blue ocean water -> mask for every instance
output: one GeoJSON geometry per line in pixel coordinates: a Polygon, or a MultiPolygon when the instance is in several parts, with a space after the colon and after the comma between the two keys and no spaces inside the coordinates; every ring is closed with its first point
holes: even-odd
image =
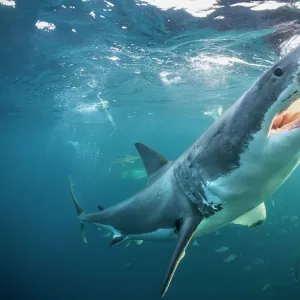
{"type": "MultiPolygon", "coordinates": [[[[106,207],[120,202],[145,186],[146,178],[133,143],[142,142],[171,159],[176,159],[220,115],[250,87],[257,77],[296,44],[300,42],[300,10],[283,1],[273,2],[273,7],[265,8],[267,1],[246,5],[235,5],[240,1],[173,1],[102,1],[98,0],[0,1],[0,63],[1,197],[1,299],[152,299],[158,299],[162,281],[175,242],[146,242],[139,246],[134,244],[108,248],[110,238],[88,225],[86,232],[88,244],[82,243],[78,223],[68,187],[68,174],[72,176],[77,197],[86,211],[96,211],[98,204],[106,207]]],[[[255,229],[230,226],[198,239],[196,244],[190,245],[167,294],[166,299],[198,298],[213,299],[300,299],[300,285],[293,281],[291,269],[300,255],[300,232],[299,167],[281,188],[266,202],[268,219],[262,227],[255,229]],[[228,264],[223,260],[232,252],[237,258],[228,264]],[[215,251],[224,246],[229,247],[228,251],[221,253],[215,251]]]]}

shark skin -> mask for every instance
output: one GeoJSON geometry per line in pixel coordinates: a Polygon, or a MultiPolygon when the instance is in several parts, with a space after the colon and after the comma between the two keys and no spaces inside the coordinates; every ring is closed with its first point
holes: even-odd
{"type": "Polygon", "coordinates": [[[252,86],[222,115],[175,161],[170,161],[158,153],[141,143],[135,144],[143,162],[148,175],[148,182],[146,187],[128,199],[116,205],[91,213],[85,213],[79,205],[70,180],[70,187],[73,200],[81,226],[81,231],[85,242],[84,223],[91,223],[113,233],[112,246],[126,240],[167,240],[176,239],[176,246],[168,268],[161,293],[163,297],[167,291],[180,260],[184,257],[186,249],[191,239],[217,230],[231,223],[249,226],[258,226],[265,220],[266,216],[264,201],[274,193],[288,178],[300,162],[300,99],[300,47],[297,47],[276,63],[256,80],[252,86]]]}

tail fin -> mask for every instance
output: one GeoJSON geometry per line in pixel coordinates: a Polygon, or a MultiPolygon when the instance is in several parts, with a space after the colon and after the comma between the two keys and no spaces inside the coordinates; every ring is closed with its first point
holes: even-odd
{"type": "MultiPolygon", "coordinates": [[[[68,177],[69,181],[69,185],[71,194],[75,208],[78,216],[85,212],[83,210],[81,207],[80,207],[78,202],[74,193],[73,186],[71,179],[71,178],[70,174],[68,177]]],[[[84,224],[82,223],[80,223],[80,229],[83,241],[86,243],[87,243],[87,240],[84,231],[84,224]]]]}

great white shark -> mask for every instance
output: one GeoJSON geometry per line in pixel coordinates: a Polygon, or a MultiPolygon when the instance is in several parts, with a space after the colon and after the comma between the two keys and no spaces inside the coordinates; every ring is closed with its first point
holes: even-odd
{"type": "Polygon", "coordinates": [[[219,229],[231,223],[249,226],[257,226],[265,221],[266,215],[264,201],[274,193],[286,180],[299,164],[300,158],[300,45],[277,62],[269,69],[221,116],[176,160],[170,161],[158,153],[141,143],[135,145],[142,159],[148,175],[148,182],[146,187],[125,201],[108,208],[99,207],[99,211],[92,213],[85,213],[78,203],[70,180],[71,193],[81,226],[83,238],[86,242],[83,230],[85,223],[92,223],[113,233],[112,246],[126,240],[160,240],[177,239],[176,245],[168,267],[161,294],[165,295],[180,260],[184,257],[186,248],[193,237],[200,236],[219,229]]]}

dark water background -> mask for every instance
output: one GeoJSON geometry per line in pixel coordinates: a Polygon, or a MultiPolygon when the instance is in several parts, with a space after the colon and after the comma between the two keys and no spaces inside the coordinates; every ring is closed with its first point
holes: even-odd
{"type": "MultiPolygon", "coordinates": [[[[162,281],[175,242],[161,242],[108,248],[109,240],[91,226],[86,229],[88,244],[83,244],[68,188],[67,177],[71,173],[80,203],[88,211],[94,211],[98,205],[108,206],[123,200],[143,187],[147,179],[121,178],[124,169],[141,168],[140,162],[123,166],[112,165],[112,161],[127,154],[137,156],[133,144],[138,141],[143,142],[169,158],[175,159],[227,108],[249,87],[258,76],[292,45],[300,34],[299,29],[300,11],[284,7],[272,10],[254,11],[249,8],[228,6],[238,1],[220,1],[222,7],[205,17],[197,17],[183,9],[169,11],[146,3],[129,1],[99,1],[46,1],[18,0],[15,8],[0,4],[0,128],[1,230],[1,299],[158,299],[162,281]],[[36,28],[38,20],[55,24],[55,30],[36,28]]],[[[190,246],[166,296],[167,299],[300,299],[300,285],[293,281],[291,268],[300,255],[300,227],[299,180],[300,172],[299,167],[289,179],[267,202],[268,221],[260,228],[252,229],[230,226],[221,230],[219,234],[211,234],[198,239],[199,246],[190,246]],[[222,261],[230,252],[238,256],[229,264],[222,261]],[[229,246],[229,252],[215,253],[222,246],[229,246]],[[266,289],[262,289],[267,284],[272,284],[266,289]]]]}

